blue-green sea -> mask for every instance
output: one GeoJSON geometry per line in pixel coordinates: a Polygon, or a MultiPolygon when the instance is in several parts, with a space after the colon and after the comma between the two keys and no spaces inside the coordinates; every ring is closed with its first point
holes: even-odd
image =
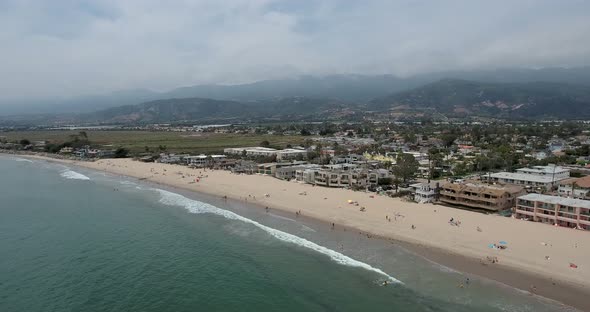
{"type": "Polygon", "coordinates": [[[329,226],[240,203],[141,183],[132,179],[36,160],[31,161],[13,156],[0,156],[0,312],[67,311],[416,311],[565,311],[561,305],[472,275],[465,288],[455,287],[468,276],[426,260],[394,245],[355,233],[331,230],[329,226]]]}

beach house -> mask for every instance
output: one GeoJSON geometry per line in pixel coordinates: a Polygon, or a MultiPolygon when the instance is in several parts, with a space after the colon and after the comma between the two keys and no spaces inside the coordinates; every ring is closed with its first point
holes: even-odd
{"type": "Polygon", "coordinates": [[[590,176],[579,178],[572,178],[559,181],[558,194],[563,197],[571,197],[581,199],[586,199],[590,198],[589,193],[590,195],[590,176]]]}
{"type": "Polygon", "coordinates": [[[411,184],[410,186],[412,193],[414,201],[418,203],[431,203],[438,199],[440,184],[439,186],[439,182],[431,182],[429,183],[425,182],[423,183],[419,183],[411,184]]]}

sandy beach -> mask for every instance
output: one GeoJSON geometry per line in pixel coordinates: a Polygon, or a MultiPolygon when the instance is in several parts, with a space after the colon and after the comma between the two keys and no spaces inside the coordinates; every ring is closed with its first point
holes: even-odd
{"type": "Polygon", "coordinates": [[[373,235],[402,242],[408,248],[433,260],[446,265],[454,263],[454,269],[481,275],[536,294],[586,310],[590,308],[584,297],[590,294],[590,232],[561,228],[499,216],[489,215],[432,204],[418,204],[375,194],[341,189],[327,188],[279,180],[272,177],[259,175],[235,175],[230,172],[188,168],[184,166],[140,162],[129,159],[109,159],[92,162],[58,161],[118,175],[123,175],[170,186],[248,202],[271,209],[279,209],[294,215],[299,214],[325,222],[327,226],[354,228],[366,235],[373,235]],[[490,244],[498,244],[505,242],[506,250],[490,248],[490,244]],[[461,225],[450,225],[451,218],[461,225]],[[577,268],[570,267],[570,263],[577,264],[577,268]]]}

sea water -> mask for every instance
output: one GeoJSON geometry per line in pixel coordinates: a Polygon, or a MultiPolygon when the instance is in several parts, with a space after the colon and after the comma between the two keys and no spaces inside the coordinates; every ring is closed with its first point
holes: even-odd
{"type": "Polygon", "coordinates": [[[562,305],[471,275],[470,284],[463,288],[456,287],[467,276],[426,260],[389,243],[368,238],[352,231],[345,232],[318,222],[308,222],[272,210],[268,212],[254,206],[137,182],[131,179],[36,160],[32,161],[12,156],[0,156],[0,311],[565,311],[562,305]]]}

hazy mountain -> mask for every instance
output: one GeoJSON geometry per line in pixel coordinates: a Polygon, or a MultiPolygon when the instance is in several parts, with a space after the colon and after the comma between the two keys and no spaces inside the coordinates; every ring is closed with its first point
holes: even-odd
{"type": "Polygon", "coordinates": [[[345,101],[365,102],[376,97],[383,96],[393,92],[408,89],[420,85],[420,82],[415,82],[410,79],[404,79],[389,75],[370,76],[358,75],[334,75],[325,77],[305,76],[293,79],[267,80],[246,84],[234,85],[204,85],[178,88],[160,95],[168,98],[195,97],[203,97],[207,98],[244,101],[249,100],[263,100],[286,97],[333,98],[345,101]]]}
{"type": "Polygon", "coordinates": [[[385,111],[420,110],[456,116],[468,116],[473,115],[512,118],[528,118],[551,117],[572,119],[590,117],[590,87],[578,85],[547,82],[509,83],[490,83],[451,79],[446,79],[410,90],[397,93],[371,101],[367,106],[368,110],[385,111]]]}
{"type": "Polygon", "coordinates": [[[550,82],[572,84],[577,84],[590,86],[590,66],[585,67],[563,68],[551,68],[531,69],[519,68],[508,68],[492,70],[456,71],[447,71],[431,73],[414,76],[413,80],[429,83],[445,79],[451,79],[468,80],[484,82],[503,83],[550,82]]]}
{"type": "Polygon", "coordinates": [[[139,103],[159,98],[159,93],[144,89],[129,90],[117,91],[102,95],[96,95],[82,96],[65,99],[44,99],[9,101],[5,100],[0,103],[0,115],[35,114],[46,114],[79,113],[92,112],[97,110],[106,108],[139,103]]]}
{"type": "MultiPolygon", "coordinates": [[[[330,99],[347,103],[364,104],[375,98],[383,98],[390,94],[408,90],[448,78],[477,81],[488,83],[512,83],[545,82],[575,84],[590,86],[590,67],[579,67],[577,68],[505,69],[482,71],[451,71],[425,74],[404,78],[388,75],[369,76],[365,75],[334,75],[322,77],[306,76],[291,79],[269,80],[237,85],[203,85],[179,88],[166,92],[160,93],[142,89],[113,92],[109,94],[62,99],[10,102],[1,103],[0,115],[31,114],[73,114],[86,113],[113,107],[136,104],[155,100],[177,98],[205,98],[218,100],[242,102],[277,103],[283,99],[298,98],[330,99]]],[[[293,105],[301,107],[300,102],[293,105]]]]}
{"type": "Polygon", "coordinates": [[[246,121],[251,118],[277,118],[281,119],[306,117],[340,113],[347,110],[354,105],[335,99],[317,99],[301,97],[290,97],[288,98],[281,98],[265,101],[257,101],[243,102],[197,98],[188,98],[157,100],[135,105],[129,105],[106,109],[91,113],[83,114],[76,117],[77,121],[89,123],[120,123],[124,124],[135,123],[159,123],[185,121],[218,121],[222,120],[229,121],[246,121]]]}

